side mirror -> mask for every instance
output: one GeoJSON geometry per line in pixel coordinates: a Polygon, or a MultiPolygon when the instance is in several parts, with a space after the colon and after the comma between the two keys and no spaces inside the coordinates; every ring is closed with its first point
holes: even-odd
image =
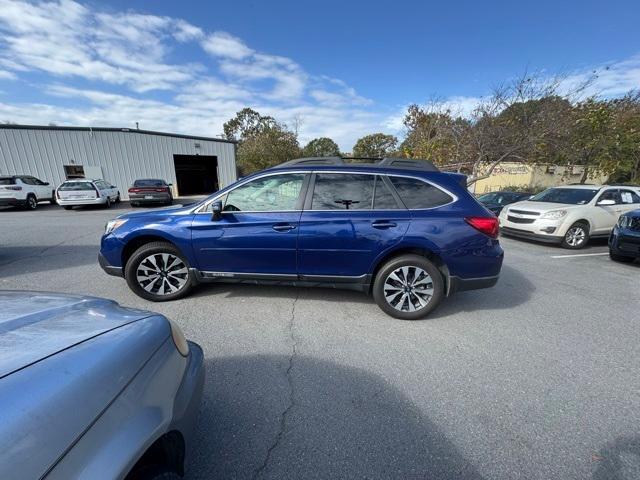
{"type": "Polygon", "coordinates": [[[48,182],[44,182],[45,187],[46,186],[49,186],[51,184],[48,182]]]}
{"type": "Polygon", "coordinates": [[[611,206],[616,204],[614,200],[608,199],[604,199],[606,200],[601,200],[596,204],[599,206],[611,206]]]}
{"type": "Polygon", "coordinates": [[[217,201],[213,203],[212,203],[211,207],[212,215],[211,220],[213,221],[219,221],[222,215],[222,203],[221,201],[217,201]]]}
{"type": "Polygon", "coordinates": [[[110,185],[110,188],[118,188],[114,185],[110,185]]]}
{"type": "Polygon", "coordinates": [[[166,184],[171,187],[172,186],[174,185],[171,183],[166,184]]]}

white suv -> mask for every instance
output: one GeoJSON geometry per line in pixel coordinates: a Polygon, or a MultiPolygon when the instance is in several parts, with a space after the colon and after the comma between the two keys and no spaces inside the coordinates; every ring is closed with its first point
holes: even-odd
{"type": "Polygon", "coordinates": [[[640,191],[634,187],[612,186],[573,185],[550,188],[532,197],[528,200],[514,203],[503,209],[499,217],[501,234],[559,244],[566,248],[577,249],[584,247],[591,237],[608,237],[621,214],[640,208],[640,191]]]}
{"type": "Polygon", "coordinates": [[[55,204],[55,196],[54,191],[48,182],[44,182],[32,176],[26,175],[14,175],[12,176],[0,176],[0,206],[20,206],[32,210],[36,209],[39,201],[48,201],[55,204]]]}
{"type": "Polygon", "coordinates": [[[69,210],[75,206],[102,205],[108,208],[114,203],[120,203],[120,192],[116,186],[102,179],[89,179],[79,178],[65,181],[57,188],[56,193],[57,201],[64,209],[69,210]]]}

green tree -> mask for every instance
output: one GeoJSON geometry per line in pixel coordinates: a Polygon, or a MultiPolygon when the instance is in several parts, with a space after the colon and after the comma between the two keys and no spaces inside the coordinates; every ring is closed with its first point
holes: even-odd
{"type": "Polygon", "coordinates": [[[338,146],[331,138],[325,137],[319,137],[321,138],[316,138],[308,142],[306,146],[302,150],[302,155],[305,157],[314,157],[337,156],[341,156],[341,154],[338,146]]]}
{"type": "Polygon", "coordinates": [[[237,155],[238,165],[242,173],[246,175],[255,171],[270,167],[284,162],[300,156],[300,149],[296,134],[278,123],[274,123],[263,128],[257,132],[250,135],[241,141],[237,149],[237,155]]]}
{"type": "Polygon", "coordinates": [[[353,156],[356,157],[372,158],[387,157],[396,150],[398,139],[394,136],[381,133],[376,133],[359,138],[353,148],[353,156]]]}
{"type": "Polygon", "coordinates": [[[226,122],[223,127],[225,137],[229,140],[242,142],[247,138],[260,132],[270,126],[274,126],[276,123],[272,116],[264,116],[250,108],[244,108],[236,113],[235,117],[226,122]]]}

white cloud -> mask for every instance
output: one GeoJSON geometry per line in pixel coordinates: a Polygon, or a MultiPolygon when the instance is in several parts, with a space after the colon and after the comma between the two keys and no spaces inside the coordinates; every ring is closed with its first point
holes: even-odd
{"type": "Polygon", "coordinates": [[[13,73],[9,71],[3,70],[0,69],[0,79],[11,80],[17,79],[17,76],[13,73]]]}
{"type": "Polygon", "coordinates": [[[253,54],[253,50],[246,46],[240,39],[225,32],[215,32],[202,41],[202,47],[209,53],[217,57],[230,58],[236,60],[241,60],[253,54]]]}
{"type": "Polygon", "coordinates": [[[562,88],[566,91],[571,91],[582,85],[589,83],[588,87],[583,91],[583,96],[600,96],[608,98],[623,95],[630,90],[635,90],[640,89],[640,54],[624,60],[614,61],[594,67],[573,72],[564,79],[562,83],[562,88]]]}

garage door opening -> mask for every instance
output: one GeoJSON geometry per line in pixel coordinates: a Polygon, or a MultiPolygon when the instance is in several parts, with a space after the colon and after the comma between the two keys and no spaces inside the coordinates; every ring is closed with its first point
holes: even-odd
{"type": "Polygon", "coordinates": [[[201,195],[209,194],[218,190],[219,186],[217,171],[217,156],[191,155],[174,155],[174,160],[178,193],[180,196],[201,195]]]}

